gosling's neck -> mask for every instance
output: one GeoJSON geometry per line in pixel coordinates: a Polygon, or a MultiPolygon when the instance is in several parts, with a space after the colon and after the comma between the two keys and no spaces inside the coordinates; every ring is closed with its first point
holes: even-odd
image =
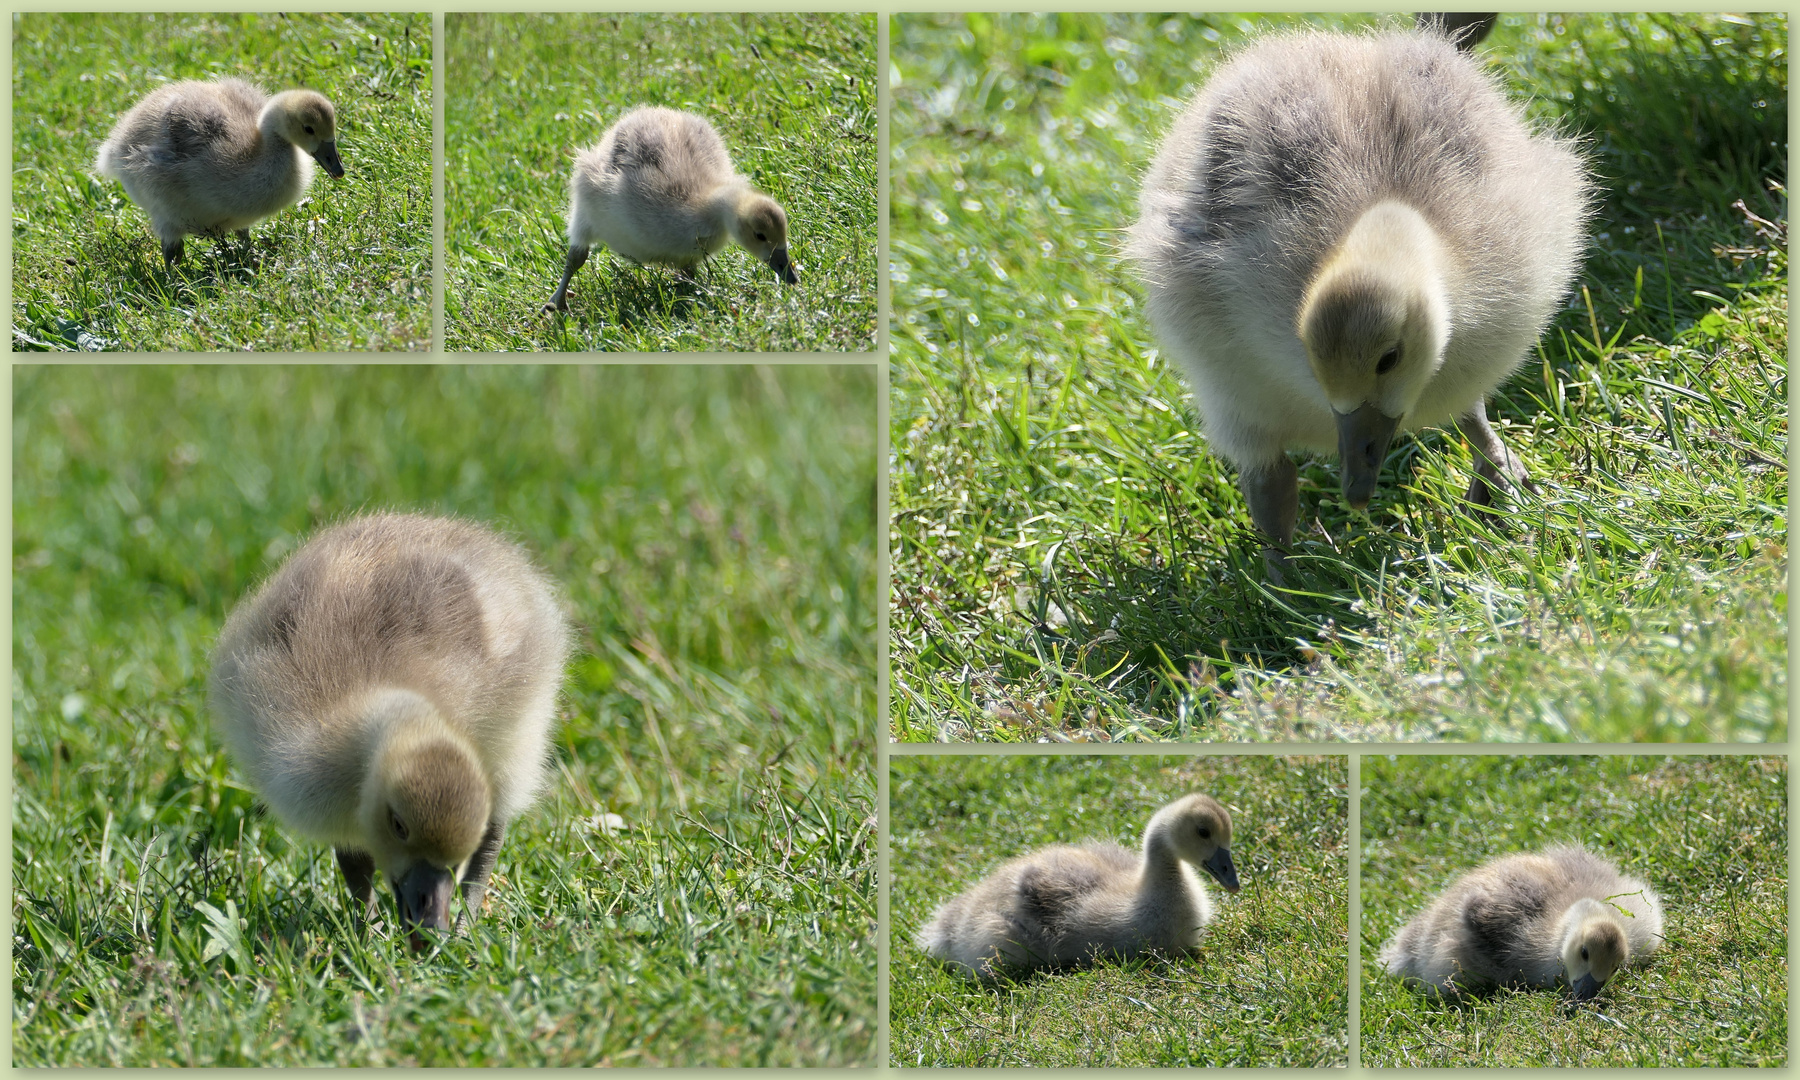
{"type": "Polygon", "coordinates": [[[290,145],[282,130],[285,113],[278,95],[266,103],[259,114],[257,125],[257,149],[261,151],[264,147],[290,145]]]}
{"type": "Polygon", "coordinates": [[[365,738],[365,759],[369,764],[363,787],[364,802],[378,798],[382,780],[393,775],[393,763],[405,760],[433,743],[447,743],[472,762],[480,760],[466,735],[447,724],[429,698],[409,689],[388,687],[376,690],[364,700],[362,710],[365,738]]]}
{"type": "Polygon", "coordinates": [[[1181,880],[1186,872],[1183,866],[1183,861],[1169,835],[1159,819],[1153,818],[1145,833],[1143,840],[1143,878],[1146,885],[1181,880]]]}
{"type": "Polygon", "coordinates": [[[757,193],[751,186],[747,177],[734,175],[721,183],[705,196],[706,213],[717,228],[741,243],[740,225],[757,193]]]}
{"type": "Polygon", "coordinates": [[[1437,341],[1447,341],[1450,309],[1448,283],[1451,261],[1440,234],[1420,212],[1405,203],[1388,199],[1365,210],[1321,266],[1309,288],[1301,310],[1303,314],[1319,307],[1322,299],[1337,294],[1386,296],[1406,307],[1414,318],[1425,318],[1437,341]]]}

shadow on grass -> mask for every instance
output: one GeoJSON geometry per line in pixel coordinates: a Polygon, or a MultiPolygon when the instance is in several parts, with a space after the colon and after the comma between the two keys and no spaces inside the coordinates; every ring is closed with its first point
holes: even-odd
{"type": "Polygon", "coordinates": [[[1606,218],[1624,215],[1643,220],[1689,212],[1696,206],[1723,210],[1735,198],[1752,199],[1752,208],[1767,212],[1783,209],[1763,183],[1768,177],[1785,186],[1787,165],[1786,20],[1782,15],[1778,42],[1774,29],[1731,18],[1702,28],[1684,16],[1660,13],[1643,16],[1646,24],[1624,18],[1611,21],[1615,37],[1585,40],[1584,61],[1569,80],[1564,115],[1571,130],[1596,133],[1591,147],[1608,188],[1606,218]],[[1654,35],[1666,35],[1677,47],[1653,41],[1654,35]]]}
{"type": "Polygon", "coordinates": [[[27,303],[15,335],[15,348],[93,351],[134,347],[120,338],[119,312],[162,313],[177,309],[193,309],[257,287],[265,269],[280,263],[292,247],[277,235],[255,236],[246,242],[234,236],[187,236],[182,261],[171,267],[166,264],[153,236],[114,222],[106,228],[79,239],[64,263],[76,269],[75,287],[67,299],[70,311],[27,303]]]}
{"type": "Polygon", "coordinates": [[[1129,957],[1103,956],[1087,962],[1059,967],[1028,969],[1005,967],[992,979],[974,979],[963,976],[949,966],[933,960],[927,962],[935,969],[941,970],[960,987],[993,999],[996,1005],[1016,994],[1042,986],[1069,975],[1104,968],[1113,969],[1121,978],[1142,974],[1172,976],[1190,971],[1200,961],[1195,957],[1171,956],[1158,952],[1129,957]]]}
{"type": "Polygon", "coordinates": [[[636,264],[605,254],[591,261],[584,272],[591,274],[587,287],[587,303],[571,299],[570,310],[557,316],[559,323],[553,332],[560,347],[581,346],[587,341],[600,346],[607,326],[630,330],[642,327],[667,328],[696,323],[713,314],[729,314],[730,303],[716,286],[725,279],[706,263],[691,277],[665,268],[636,264]]]}

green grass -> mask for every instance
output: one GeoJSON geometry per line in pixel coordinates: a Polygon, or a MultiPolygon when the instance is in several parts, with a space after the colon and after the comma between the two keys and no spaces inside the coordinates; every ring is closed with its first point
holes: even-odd
{"type": "Polygon", "coordinates": [[[1787,1063],[1788,846],[1786,761],[1771,757],[1365,757],[1361,765],[1361,1064],[1365,1067],[1464,1066],[1654,1067],[1783,1066],[1787,1063]],[[1451,1003],[1431,1000],[1382,972],[1374,961],[1383,942],[1457,876],[1492,858],[1565,842],[1584,845],[1654,886],[1665,905],[1665,944],[1647,961],[1608,981],[1594,1007],[1570,1008],[1565,991],[1503,991],[1451,1003]]]}
{"type": "Polygon", "coordinates": [[[855,367],[17,367],[13,427],[13,1065],[301,1065],[867,1064],[875,1031],[874,371],[855,367]],[[209,731],[203,695],[208,653],[227,610],[305,536],[340,516],[379,506],[453,513],[494,524],[520,539],[563,587],[579,640],[564,693],[551,792],[508,833],[487,913],[471,935],[416,956],[401,941],[361,936],[331,854],[291,837],[256,805],[209,731]]]}
{"type": "Polygon", "coordinates": [[[877,317],[877,200],[876,33],[873,15],[840,13],[451,15],[446,15],[446,145],[447,347],[453,350],[758,351],[867,351],[874,348],[877,317]],[[801,284],[784,287],[767,267],[733,244],[703,266],[696,282],[683,282],[668,267],[636,266],[598,248],[571,284],[568,313],[552,317],[539,310],[555,289],[566,256],[567,183],[575,150],[591,146],[629,108],[650,103],[705,115],[719,130],[738,170],[782,204],[789,216],[791,253],[800,265],[801,284]]]}
{"type": "Polygon", "coordinates": [[[1347,777],[1345,759],[1316,757],[972,756],[895,756],[890,759],[890,1057],[895,1066],[1063,1067],[1344,1065],[1348,1057],[1347,777]],[[1243,890],[1235,896],[1213,889],[1219,913],[1194,957],[1136,958],[976,985],[926,956],[911,939],[939,904],[1010,858],[1049,843],[1110,839],[1136,848],[1151,813],[1193,790],[1214,795],[1233,815],[1233,853],[1243,890]]]}
{"type": "Polygon", "coordinates": [[[399,14],[27,14],[15,16],[13,47],[13,347],[15,351],[286,351],[429,350],[432,344],[431,17],[399,14]],[[323,92],[335,104],[346,179],[334,183],[321,168],[301,201],[252,227],[254,254],[245,258],[237,241],[189,236],[183,263],[167,270],[146,217],[117,182],[90,174],[96,150],[116,121],[133,103],[167,81],[239,77],[273,92],[302,85],[323,92]]]}
{"type": "MultiPolygon", "coordinates": [[[[1586,136],[1606,189],[1585,271],[1571,303],[1489,409],[1540,485],[1496,522],[1479,520],[1461,506],[1470,460],[1460,439],[1436,430],[1396,439],[1377,499],[1363,516],[1341,504],[1335,460],[1301,462],[1301,525],[1289,591],[1268,587],[1235,472],[1201,438],[1183,381],[1160,353],[1140,309],[1142,288],[1116,253],[1135,211],[1139,178],[1173,116],[1228,50],[1292,16],[902,16],[893,22],[892,209],[892,734],[900,740],[1341,739],[1784,741],[1787,731],[1787,267],[1785,183],[1786,15],[1506,17],[1480,53],[1539,116],[1586,136]]],[[[1322,25],[1358,25],[1352,16],[1317,16],[1322,25]]]]}

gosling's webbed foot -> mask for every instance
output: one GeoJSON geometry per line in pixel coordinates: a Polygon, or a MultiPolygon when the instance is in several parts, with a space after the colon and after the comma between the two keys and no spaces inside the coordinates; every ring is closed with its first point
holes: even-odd
{"type": "Polygon", "coordinates": [[[542,310],[546,314],[568,311],[567,296],[570,283],[574,275],[587,261],[590,251],[589,247],[572,245],[567,253],[564,270],[557,288],[542,310]]]}
{"type": "Polygon", "coordinates": [[[1479,509],[1488,510],[1495,505],[1497,488],[1515,491],[1536,491],[1520,458],[1507,448],[1486,417],[1484,403],[1478,401],[1468,414],[1458,420],[1458,428],[1469,440],[1472,452],[1473,475],[1465,499],[1479,509]]]}
{"type": "Polygon", "coordinates": [[[1280,588],[1286,588],[1285,571],[1289,564],[1288,556],[1281,550],[1271,545],[1263,547],[1262,552],[1266,578],[1271,585],[1280,588]]]}

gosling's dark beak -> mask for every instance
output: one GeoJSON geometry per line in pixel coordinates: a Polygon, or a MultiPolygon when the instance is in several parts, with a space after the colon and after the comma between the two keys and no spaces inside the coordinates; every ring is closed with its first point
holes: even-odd
{"type": "Polygon", "coordinates": [[[1373,404],[1366,404],[1350,414],[1334,412],[1339,434],[1343,494],[1350,507],[1359,510],[1366,508],[1377,486],[1380,472],[1391,439],[1401,418],[1386,416],[1373,404]]]}
{"type": "Polygon", "coordinates": [[[327,171],[335,179],[342,178],[345,174],[334,139],[323,142],[313,151],[312,155],[327,171]]]}
{"type": "Polygon", "coordinates": [[[1586,1001],[1596,996],[1603,984],[1595,980],[1591,973],[1583,976],[1573,984],[1571,988],[1573,999],[1577,1001],[1586,1001]]]}
{"type": "Polygon", "coordinates": [[[402,920],[410,932],[414,949],[424,948],[426,941],[417,931],[423,927],[443,932],[450,929],[450,905],[456,882],[454,872],[425,862],[416,863],[395,886],[402,920]]]}
{"type": "Polygon", "coordinates": [[[769,262],[772,268],[777,274],[781,281],[787,284],[798,284],[799,280],[796,266],[790,259],[789,253],[786,247],[777,247],[771,254],[769,262]]]}
{"type": "Polygon", "coordinates": [[[1239,891],[1240,886],[1229,849],[1222,847],[1215,850],[1214,854],[1204,862],[1203,866],[1227,892],[1235,893],[1239,891]]]}

